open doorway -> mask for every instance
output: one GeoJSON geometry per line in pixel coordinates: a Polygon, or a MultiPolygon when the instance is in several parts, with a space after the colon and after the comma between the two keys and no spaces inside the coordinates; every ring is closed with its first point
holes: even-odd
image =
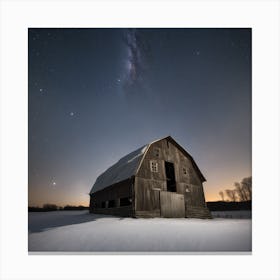
{"type": "Polygon", "coordinates": [[[167,191],[172,192],[176,192],[176,182],[175,177],[174,164],[170,162],[166,162],[165,160],[165,169],[167,184],[167,191]]]}

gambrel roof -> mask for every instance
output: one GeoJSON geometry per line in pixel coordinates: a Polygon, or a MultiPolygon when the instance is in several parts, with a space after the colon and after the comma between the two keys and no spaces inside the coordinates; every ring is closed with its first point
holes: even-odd
{"type": "Polygon", "coordinates": [[[98,191],[116,183],[124,180],[129,178],[134,175],[143,156],[146,150],[148,145],[146,145],[134,151],[120,159],[119,161],[110,167],[103,173],[98,177],[90,192],[91,193],[98,191]]]}
{"type": "Polygon", "coordinates": [[[164,138],[156,140],[148,144],[143,146],[120,159],[119,161],[110,167],[97,178],[90,192],[90,194],[94,193],[107,187],[135,176],[141,164],[141,162],[149,148],[152,144],[161,140],[165,139],[172,143],[185,155],[190,159],[193,165],[202,181],[206,181],[205,177],[204,177],[196,164],[191,156],[170,136],[164,138]]]}

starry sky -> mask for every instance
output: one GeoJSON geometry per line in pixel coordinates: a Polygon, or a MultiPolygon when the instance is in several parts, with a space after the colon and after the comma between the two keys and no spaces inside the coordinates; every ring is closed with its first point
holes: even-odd
{"type": "Polygon", "coordinates": [[[211,201],[220,199],[218,191],[233,187],[233,183],[251,175],[251,29],[191,29],[187,28],[173,29],[93,29],[64,29],[30,28],[28,33],[28,176],[29,206],[41,206],[45,203],[54,203],[61,206],[68,204],[88,206],[89,200],[89,192],[98,175],[125,155],[151,141],[170,135],[192,155],[207,180],[204,184],[206,200],[211,201]]]}

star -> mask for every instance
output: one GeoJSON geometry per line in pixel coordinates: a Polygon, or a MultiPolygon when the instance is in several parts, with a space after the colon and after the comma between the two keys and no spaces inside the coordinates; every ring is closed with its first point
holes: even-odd
{"type": "Polygon", "coordinates": [[[43,89],[41,88],[38,90],[41,92],[43,92],[43,89]]]}
{"type": "Polygon", "coordinates": [[[56,186],[56,182],[54,180],[52,183],[52,186],[56,186]]]}
{"type": "Polygon", "coordinates": [[[117,79],[117,83],[118,81],[120,84],[121,80],[122,79],[117,79]]]}
{"type": "Polygon", "coordinates": [[[70,112],[70,116],[74,116],[74,112],[70,112]]]}
{"type": "Polygon", "coordinates": [[[196,55],[199,56],[200,55],[200,51],[196,51],[196,55]]]}

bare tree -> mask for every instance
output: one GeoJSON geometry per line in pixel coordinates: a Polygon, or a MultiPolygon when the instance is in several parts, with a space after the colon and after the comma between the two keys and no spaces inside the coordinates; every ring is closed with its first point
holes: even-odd
{"type": "Polygon", "coordinates": [[[235,190],[239,198],[239,201],[244,201],[248,200],[247,197],[246,193],[241,184],[237,182],[234,183],[235,189],[235,190]]]}
{"type": "Polygon", "coordinates": [[[224,201],[224,195],[223,191],[220,191],[219,193],[220,197],[221,195],[222,201],[224,201]]]}
{"type": "Polygon", "coordinates": [[[236,202],[237,200],[237,194],[236,190],[232,190],[233,201],[236,202]]]}
{"type": "Polygon", "coordinates": [[[237,198],[236,192],[237,191],[228,189],[226,190],[225,191],[230,200],[231,201],[236,202],[237,198]]]}
{"type": "Polygon", "coordinates": [[[248,200],[252,200],[252,177],[250,176],[251,177],[244,178],[241,182],[242,189],[243,189],[246,194],[247,201],[248,200]]]}
{"type": "Polygon", "coordinates": [[[219,194],[224,202],[224,196],[226,195],[229,199],[229,201],[234,201],[232,202],[241,201],[248,201],[252,200],[252,176],[244,178],[243,178],[241,182],[236,182],[234,183],[235,189],[227,189],[223,192],[224,191],[220,191],[219,194]]]}

